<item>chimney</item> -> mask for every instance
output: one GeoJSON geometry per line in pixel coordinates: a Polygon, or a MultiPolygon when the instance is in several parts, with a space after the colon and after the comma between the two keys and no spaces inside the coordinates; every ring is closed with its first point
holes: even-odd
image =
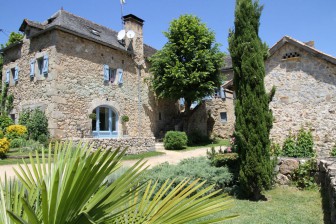
{"type": "Polygon", "coordinates": [[[126,49],[134,52],[135,55],[137,60],[142,60],[144,56],[143,37],[143,24],[144,20],[141,19],[132,14],[129,14],[122,17],[123,20],[126,33],[130,30],[134,31],[135,35],[132,39],[126,37],[126,49]]]}
{"type": "Polygon", "coordinates": [[[314,48],[315,48],[315,42],[313,41],[312,41],[305,42],[306,45],[311,47],[314,48]]]}

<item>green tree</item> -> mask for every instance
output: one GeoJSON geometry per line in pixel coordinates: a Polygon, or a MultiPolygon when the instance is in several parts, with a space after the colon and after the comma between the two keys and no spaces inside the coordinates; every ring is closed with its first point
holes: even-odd
{"type": "Polygon", "coordinates": [[[8,46],[17,42],[23,41],[22,40],[24,36],[23,34],[16,32],[11,32],[9,36],[9,38],[7,42],[3,45],[4,44],[1,44],[1,48],[8,47],[8,46]]]}
{"type": "Polygon", "coordinates": [[[229,48],[232,59],[234,74],[234,84],[236,93],[235,110],[236,121],[235,126],[235,134],[240,161],[239,181],[242,192],[246,197],[258,200],[262,197],[261,191],[270,187],[272,179],[272,168],[269,151],[270,147],[269,133],[272,126],[272,113],[269,107],[269,103],[275,90],[273,90],[269,97],[266,93],[264,85],[265,70],[264,63],[267,53],[267,47],[262,42],[258,35],[262,6],[260,6],[258,1],[248,0],[236,0],[234,30],[230,32],[229,39],[229,48]]]}
{"type": "MultiPolygon", "coordinates": [[[[55,154],[53,154],[50,146],[48,156],[42,154],[42,158],[36,157],[37,163],[30,154],[31,164],[31,170],[26,164],[22,165],[15,172],[18,178],[11,181],[4,180],[0,181],[0,222],[5,224],[18,223],[44,224],[75,223],[87,224],[92,223],[132,223],[136,224],[149,223],[162,223],[173,224],[190,222],[202,217],[207,216],[226,209],[230,206],[230,200],[217,191],[207,194],[214,186],[207,187],[203,190],[196,192],[205,183],[200,183],[196,180],[188,184],[189,180],[184,180],[171,190],[172,181],[167,180],[155,194],[156,183],[138,184],[144,170],[145,163],[139,161],[116,179],[110,185],[106,185],[106,177],[115,172],[121,167],[120,162],[126,150],[119,149],[95,150],[81,143],[76,146],[69,143],[54,146],[55,154]]],[[[223,217],[208,218],[207,223],[218,222],[232,217],[223,217]]]]}
{"type": "Polygon", "coordinates": [[[205,24],[200,21],[200,19],[192,15],[182,15],[177,19],[173,20],[170,25],[168,32],[163,33],[167,37],[168,41],[163,48],[150,58],[151,66],[150,70],[153,75],[151,81],[151,85],[159,98],[177,100],[181,98],[185,98],[185,110],[186,124],[190,113],[190,107],[193,101],[200,101],[203,97],[214,93],[215,88],[220,85],[220,69],[223,63],[224,54],[219,51],[219,46],[215,41],[215,34],[207,28],[205,24]]]}

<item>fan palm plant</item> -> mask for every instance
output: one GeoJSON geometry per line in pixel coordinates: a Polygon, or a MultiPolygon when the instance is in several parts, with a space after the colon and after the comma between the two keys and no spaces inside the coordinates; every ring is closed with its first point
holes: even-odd
{"type": "MultiPolygon", "coordinates": [[[[126,151],[119,148],[115,150],[94,150],[86,144],[79,144],[75,146],[70,142],[62,144],[56,144],[53,151],[50,146],[48,156],[43,153],[41,158],[34,161],[30,155],[31,168],[27,164],[19,165],[19,169],[14,171],[19,179],[10,181],[6,179],[0,185],[0,223],[20,223],[39,224],[78,223],[82,224],[91,223],[184,223],[226,209],[231,200],[215,193],[204,196],[211,188],[207,188],[199,193],[194,193],[202,184],[195,181],[188,185],[189,180],[184,181],[171,191],[167,192],[172,182],[167,181],[156,194],[153,193],[156,186],[150,183],[141,185],[137,184],[145,167],[145,162],[139,161],[108,186],[105,181],[106,177],[117,170],[121,165],[120,160],[126,151]]],[[[224,220],[232,217],[220,217],[222,218],[207,221],[207,223],[224,220]]]]}

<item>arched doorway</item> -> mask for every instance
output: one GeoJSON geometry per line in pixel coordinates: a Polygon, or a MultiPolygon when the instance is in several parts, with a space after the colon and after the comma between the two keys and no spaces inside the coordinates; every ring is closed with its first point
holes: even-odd
{"type": "Polygon", "coordinates": [[[118,135],[118,114],[111,107],[105,106],[97,106],[91,113],[96,114],[96,118],[95,121],[93,118],[92,123],[92,132],[94,137],[100,137],[104,138],[104,137],[108,138],[109,137],[117,137],[118,135]]]}

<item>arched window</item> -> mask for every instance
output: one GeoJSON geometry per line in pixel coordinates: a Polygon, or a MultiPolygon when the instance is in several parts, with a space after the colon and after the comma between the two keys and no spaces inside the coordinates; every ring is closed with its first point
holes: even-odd
{"type": "Polygon", "coordinates": [[[106,106],[100,106],[95,109],[94,109],[92,113],[96,114],[96,118],[95,121],[93,118],[92,123],[92,132],[94,137],[117,137],[118,135],[118,116],[116,112],[111,108],[106,106]]]}

